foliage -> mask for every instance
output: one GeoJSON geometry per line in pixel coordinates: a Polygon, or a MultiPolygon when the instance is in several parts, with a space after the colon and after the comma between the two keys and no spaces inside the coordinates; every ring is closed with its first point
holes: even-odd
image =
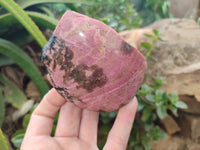
{"type": "Polygon", "coordinates": [[[93,7],[87,6],[89,5],[79,4],[77,3],[72,6],[69,6],[70,9],[80,12],[86,15],[104,22],[105,23],[114,29],[118,31],[121,31],[138,27],[140,26],[141,20],[137,13],[133,8],[133,5],[132,0],[107,0],[109,1],[101,0],[94,0],[94,4],[93,7]]]}
{"type": "Polygon", "coordinates": [[[24,116],[22,124],[23,125],[23,129],[17,130],[12,136],[11,140],[14,145],[16,148],[20,148],[22,142],[27,128],[31,115],[34,110],[37,106],[39,104],[35,104],[31,109],[29,113],[24,116]]]}
{"type": "Polygon", "coordinates": [[[0,3],[0,4],[10,12],[27,30],[35,39],[39,44],[42,48],[44,47],[47,42],[44,36],[41,31],[40,31],[38,27],[30,18],[26,12],[25,14],[25,11],[16,3],[12,0],[1,0],[0,3]]]}
{"type": "Polygon", "coordinates": [[[72,5],[63,5],[61,6],[60,4],[55,7],[55,11],[56,10],[62,14],[64,7],[66,10],[66,8],[74,10],[82,13],[93,18],[95,18],[102,21],[117,31],[122,31],[148,25],[153,22],[162,18],[172,17],[168,10],[170,3],[168,0],[117,0],[119,1],[114,0],[110,0],[106,1],[102,0],[94,0],[94,4],[93,7],[91,7],[87,5],[76,3],[72,5]]]}
{"type": "Polygon", "coordinates": [[[151,40],[151,42],[143,42],[142,41],[141,46],[146,49],[146,52],[143,52],[146,59],[150,57],[155,60],[156,59],[152,56],[152,52],[156,49],[157,51],[157,48],[155,48],[155,44],[159,41],[157,40],[164,41],[161,37],[162,34],[157,30],[155,29],[153,30],[153,34],[143,34],[151,40]]]}
{"type": "Polygon", "coordinates": [[[22,142],[25,134],[25,129],[21,129],[21,130],[16,131],[13,136],[11,140],[15,147],[20,148],[22,142]]]}
{"type": "Polygon", "coordinates": [[[3,55],[0,55],[0,67],[3,67],[4,66],[13,64],[14,62],[7,57],[3,55]]]}
{"type": "Polygon", "coordinates": [[[6,40],[4,40],[0,38],[0,53],[4,54],[5,55],[10,58],[23,69],[32,80],[34,82],[36,86],[39,90],[41,94],[42,95],[43,95],[48,91],[48,87],[43,78],[39,70],[35,65],[31,58],[22,50],[14,44],[13,43],[6,40]]]}
{"type": "Polygon", "coordinates": [[[9,150],[9,146],[8,145],[5,137],[1,129],[0,130],[0,149],[3,150],[9,150]]]}
{"type": "Polygon", "coordinates": [[[46,3],[83,3],[89,5],[90,3],[90,5],[94,3],[89,0],[41,0],[43,1],[39,0],[16,0],[19,5],[23,8],[26,8],[37,4],[46,3]]]}
{"type": "Polygon", "coordinates": [[[140,129],[140,130],[135,129],[132,134],[136,140],[132,141],[131,144],[133,147],[137,147],[141,146],[146,150],[151,149],[151,145],[150,144],[152,139],[156,143],[157,142],[162,138],[166,136],[166,134],[160,130],[160,127],[155,125],[156,124],[155,122],[158,118],[162,120],[163,119],[167,116],[170,111],[173,115],[178,116],[177,110],[180,108],[182,109],[186,109],[187,105],[181,101],[180,102],[176,93],[171,94],[173,95],[167,95],[169,94],[160,87],[164,84],[165,84],[164,80],[161,78],[156,78],[154,84],[152,85],[143,84],[137,94],[138,102],[138,111],[141,116],[136,120],[135,125],[134,127],[140,129]],[[141,128],[142,130],[144,132],[141,132],[141,128]]]}
{"type": "MultiPolygon", "coordinates": [[[[31,19],[41,28],[43,29],[47,28],[53,30],[54,30],[56,25],[58,24],[58,20],[54,18],[41,13],[36,12],[32,11],[26,11],[26,12],[31,19]]],[[[18,21],[12,14],[9,13],[1,16],[0,15],[0,19],[1,23],[0,26],[0,30],[7,28],[10,28],[14,26],[15,25],[19,24],[18,21]]],[[[18,45],[20,44],[15,43],[18,45]]]]}
{"type": "Polygon", "coordinates": [[[160,19],[165,18],[173,17],[172,14],[169,13],[169,9],[170,3],[168,0],[133,0],[133,2],[135,5],[134,9],[135,8],[139,15],[142,19],[142,26],[145,26],[150,24],[155,21],[160,19]]]}
{"type": "Polygon", "coordinates": [[[4,76],[0,74],[0,83],[3,88],[2,87],[4,95],[4,98],[3,95],[2,96],[3,101],[5,97],[5,99],[6,101],[10,103],[16,108],[20,109],[23,104],[27,101],[27,99],[23,92],[12,82],[10,81],[4,76]]]}

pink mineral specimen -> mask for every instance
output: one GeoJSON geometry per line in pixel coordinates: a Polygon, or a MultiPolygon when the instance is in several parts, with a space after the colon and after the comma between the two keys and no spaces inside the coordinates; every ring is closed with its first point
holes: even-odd
{"type": "Polygon", "coordinates": [[[113,29],[101,22],[78,13],[71,11],[67,11],[62,17],[53,34],[43,51],[42,62],[46,66],[49,76],[50,83],[65,99],[73,103],[83,109],[108,112],[116,110],[131,100],[135,95],[142,83],[146,68],[146,62],[142,54],[123,40],[113,29]]]}

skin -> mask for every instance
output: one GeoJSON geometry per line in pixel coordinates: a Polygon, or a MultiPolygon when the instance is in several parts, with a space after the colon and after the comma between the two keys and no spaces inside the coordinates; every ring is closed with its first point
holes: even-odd
{"type": "MultiPolygon", "coordinates": [[[[97,131],[98,127],[99,113],[87,110],[83,110],[77,107],[73,103],[68,102],[64,99],[57,93],[55,89],[51,89],[44,97],[41,102],[32,114],[25,136],[21,146],[21,150],[84,150],[98,150],[97,143],[97,131]],[[60,109],[60,113],[56,130],[55,136],[51,138],[50,134],[52,129],[54,118],[56,114],[60,109]]],[[[137,100],[138,99],[134,98],[126,105],[120,108],[119,112],[113,125],[108,135],[107,141],[103,149],[104,150],[125,150],[127,146],[128,141],[134,120],[137,107],[137,100]]]]}

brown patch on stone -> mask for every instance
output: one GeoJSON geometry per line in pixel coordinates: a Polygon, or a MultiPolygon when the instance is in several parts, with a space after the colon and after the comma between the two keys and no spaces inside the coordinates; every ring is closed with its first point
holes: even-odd
{"type": "MultiPolygon", "coordinates": [[[[74,101],[75,97],[70,95],[67,88],[59,87],[54,87],[60,95],[61,95],[64,99],[66,94],[68,100],[73,103],[74,103],[74,101]]],[[[76,98],[76,100],[80,100],[81,101],[79,98],[76,98]]]]}
{"type": "Polygon", "coordinates": [[[45,67],[44,61],[48,67],[49,66],[52,60],[52,59],[45,55],[46,56],[42,57],[42,62],[45,67]]]}
{"type": "MultiPolygon", "coordinates": [[[[102,68],[98,67],[98,65],[93,65],[90,67],[83,63],[78,65],[74,65],[72,61],[74,54],[72,50],[71,50],[67,47],[62,39],[58,39],[56,36],[52,36],[48,43],[45,47],[43,51],[42,60],[43,63],[47,68],[50,75],[50,69],[55,70],[59,65],[61,71],[62,70],[65,72],[62,78],[63,78],[63,82],[66,82],[68,80],[72,80],[72,79],[78,84],[77,88],[84,88],[87,92],[91,92],[97,87],[102,87],[106,84],[107,80],[108,80],[106,75],[104,73],[102,68]],[[90,71],[91,75],[87,76],[85,71],[90,71]],[[51,65],[51,69],[49,68],[51,65]]],[[[71,96],[65,88],[56,87],[55,82],[51,78],[53,85],[61,95],[66,94],[68,99],[73,102],[73,99],[80,100],[80,99],[74,96],[71,96]]]]}
{"type": "Polygon", "coordinates": [[[79,88],[83,88],[87,90],[88,92],[92,92],[94,88],[99,87],[101,87],[105,85],[107,81],[107,77],[106,76],[103,72],[103,69],[97,66],[98,65],[94,65],[90,67],[89,67],[85,64],[79,64],[73,69],[70,75],[70,76],[80,85],[76,87],[79,88]],[[90,76],[86,76],[86,70],[89,71],[93,72],[92,73],[90,76]]]}
{"type": "Polygon", "coordinates": [[[127,54],[131,54],[129,53],[133,52],[133,47],[131,45],[124,41],[122,41],[120,51],[121,49],[122,53],[127,54]]]}
{"type": "Polygon", "coordinates": [[[66,51],[65,56],[65,60],[68,60],[69,61],[70,59],[71,61],[74,55],[72,51],[66,47],[65,48],[65,53],[66,51]]]}
{"type": "Polygon", "coordinates": [[[53,65],[53,70],[55,70],[56,66],[56,60],[54,58],[53,65]]]}

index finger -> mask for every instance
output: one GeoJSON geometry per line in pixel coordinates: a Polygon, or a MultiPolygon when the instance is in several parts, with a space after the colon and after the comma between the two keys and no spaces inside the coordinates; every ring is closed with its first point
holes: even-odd
{"type": "Polygon", "coordinates": [[[137,108],[137,101],[136,97],[127,104],[121,108],[120,109],[117,116],[113,126],[109,133],[106,144],[103,150],[113,149],[118,150],[126,149],[126,148],[130,134],[135,117],[136,112],[137,108]]]}
{"type": "Polygon", "coordinates": [[[53,88],[46,94],[41,102],[34,111],[31,116],[31,118],[26,132],[26,136],[46,135],[50,135],[52,128],[54,120],[54,118],[56,114],[60,108],[66,101],[63,97],[59,95],[55,89],[53,88]]]}

